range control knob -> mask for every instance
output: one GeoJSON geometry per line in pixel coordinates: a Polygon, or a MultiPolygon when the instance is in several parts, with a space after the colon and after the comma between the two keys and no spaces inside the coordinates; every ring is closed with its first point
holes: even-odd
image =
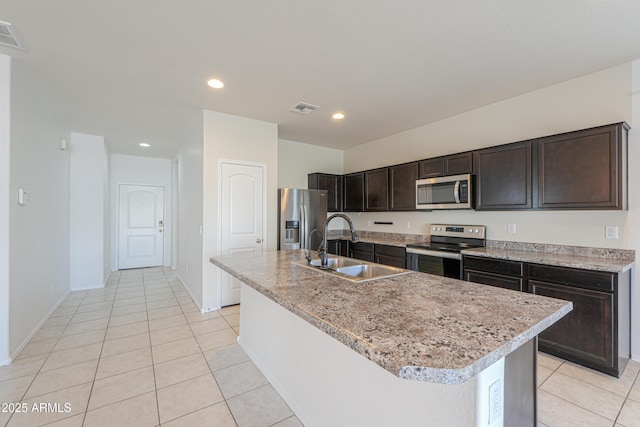
{"type": "Polygon", "coordinates": [[[478,234],[479,233],[479,229],[475,229],[474,232],[474,233],[478,234]]]}

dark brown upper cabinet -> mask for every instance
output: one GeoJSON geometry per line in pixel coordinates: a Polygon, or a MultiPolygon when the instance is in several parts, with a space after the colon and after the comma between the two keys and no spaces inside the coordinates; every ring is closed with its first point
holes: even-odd
{"type": "Polygon", "coordinates": [[[390,190],[389,199],[389,210],[396,211],[408,211],[416,209],[416,181],[418,178],[418,162],[411,163],[393,166],[389,167],[389,186],[390,190]]]}
{"type": "Polygon", "coordinates": [[[365,211],[385,211],[389,210],[389,179],[388,170],[390,169],[386,167],[378,169],[364,172],[365,192],[365,211]]]}
{"type": "Polygon", "coordinates": [[[471,173],[473,168],[472,167],[473,152],[466,152],[419,161],[419,177],[420,179],[459,174],[471,173]]]}
{"type": "Polygon", "coordinates": [[[500,210],[531,209],[533,205],[533,154],[531,141],[521,142],[498,146],[476,151],[474,155],[474,163],[476,175],[476,210],[500,210]]]}
{"type": "Polygon", "coordinates": [[[342,194],[343,190],[342,185],[342,176],[340,175],[317,173],[308,174],[308,188],[311,189],[327,190],[328,212],[341,212],[343,200],[342,194]]]}
{"type": "Polygon", "coordinates": [[[364,172],[359,172],[348,174],[343,176],[343,211],[358,211],[360,212],[364,210],[364,172]]]}
{"type": "Polygon", "coordinates": [[[538,175],[538,207],[544,209],[623,209],[626,198],[626,178],[626,165],[623,157],[626,149],[629,126],[624,122],[611,125],[546,137],[536,141],[536,146],[539,164],[538,175]]]}

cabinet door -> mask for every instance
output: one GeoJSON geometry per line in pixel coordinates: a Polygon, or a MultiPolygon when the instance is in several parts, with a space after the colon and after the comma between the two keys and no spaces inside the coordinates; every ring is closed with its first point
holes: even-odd
{"type": "Polygon", "coordinates": [[[342,212],[342,176],[338,175],[317,173],[308,174],[308,189],[318,189],[327,191],[327,207],[329,212],[342,212]]]}
{"type": "Polygon", "coordinates": [[[523,291],[523,281],[522,277],[509,276],[472,270],[464,269],[464,280],[477,283],[508,289],[519,291],[523,291]]]}
{"type": "Polygon", "coordinates": [[[390,199],[389,197],[390,206],[390,210],[398,210],[407,211],[416,209],[416,181],[418,177],[418,162],[389,167],[390,199]]]}
{"type": "Polygon", "coordinates": [[[473,169],[472,166],[472,155],[473,154],[470,152],[451,155],[445,157],[445,175],[455,175],[462,174],[471,173],[473,169]]]}
{"type": "Polygon", "coordinates": [[[477,176],[476,180],[477,210],[504,210],[529,209],[533,207],[532,186],[532,141],[511,144],[480,150],[474,153],[474,164],[477,176]]]}
{"type": "Polygon", "coordinates": [[[339,252],[339,241],[337,240],[328,240],[327,243],[327,251],[329,254],[340,255],[339,252]]]}
{"type": "Polygon", "coordinates": [[[365,172],[365,211],[388,211],[388,167],[374,170],[365,172]]]}
{"type": "Polygon", "coordinates": [[[436,158],[423,160],[419,162],[419,179],[438,177],[443,176],[445,170],[444,159],[445,158],[441,157],[436,158]]]}
{"type": "Polygon", "coordinates": [[[529,279],[528,284],[529,292],[540,295],[572,301],[574,310],[539,335],[539,345],[540,349],[597,369],[617,375],[615,368],[617,363],[615,354],[616,346],[614,339],[616,331],[616,326],[614,320],[614,297],[612,293],[602,292],[584,289],[536,280],[529,279]]]}
{"type": "Polygon", "coordinates": [[[339,242],[338,255],[347,257],[350,255],[349,252],[349,240],[340,240],[339,242]]]}
{"type": "Polygon", "coordinates": [[[380,255],[376,254],[374,258],[376,263],[387,265],[400,268],[405,268],[406,262],[405,258],[400,258],[384,255],[380,255]]]}
{"type": "Polygon", "coordinates": [[[540,208],[557,209],[623,209],[623,152],[627,129],[623,123],[543,138],[536,142],[539,162],[538,183],[538,203],[540,208]]]}
{"type": "Polygon", "coordinates": [[[343,176],[343,202],[344,200],[343,207],[344,211],[364,211],[364,172],[359,172],[357,173],[349,174],[343,176]]]}

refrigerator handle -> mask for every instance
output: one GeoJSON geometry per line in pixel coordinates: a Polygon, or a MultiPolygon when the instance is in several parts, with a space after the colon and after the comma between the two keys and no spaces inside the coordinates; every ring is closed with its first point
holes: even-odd
{"type": "Polygon", "coordinates": [[[304,203],[301,208],[302,227],[302,232],[303,236],[301,236],[301,243],[302,241],[301,249],[308,249],[309,243],[308,241],[307,243],[308,229],[307,207],[304,203]]]}

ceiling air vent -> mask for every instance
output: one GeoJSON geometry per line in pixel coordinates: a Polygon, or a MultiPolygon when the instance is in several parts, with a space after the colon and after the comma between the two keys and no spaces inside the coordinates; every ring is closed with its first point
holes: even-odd
{"type": "Polygon", "coordinates": [[[11,24],[6,22],[0,21],[0,44],[26,51],[27,50],[20,40],[15,30],[11,24]]]}
{"type": "Polygon", "coordinates": [[[289,111],[306,115],[308,115],[320,107],[315,105],[303,102],[298,102],[297,104],[292,107],[289,111]]]}

